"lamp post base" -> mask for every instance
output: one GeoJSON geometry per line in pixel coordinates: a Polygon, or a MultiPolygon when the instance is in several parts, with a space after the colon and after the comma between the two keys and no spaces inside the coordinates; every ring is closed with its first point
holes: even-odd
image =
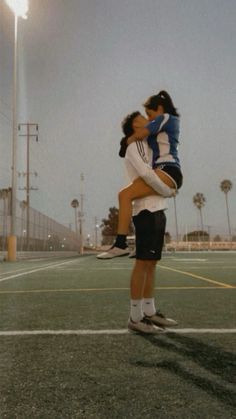
{"type": "Polygon", "coordinates": [[[13,235],[9,236],[8,237],[8,253],[7,260],[12,262],[16,261],[16,257],[17,241],[17,237],[13,235]]]}

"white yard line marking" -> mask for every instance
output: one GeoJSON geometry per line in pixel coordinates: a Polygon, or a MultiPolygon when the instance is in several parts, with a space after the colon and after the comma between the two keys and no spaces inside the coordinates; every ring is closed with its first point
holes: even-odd
{"type": "MultiPolygon", "coordinates": [[[[76,292],[80,293],[85,292],[96,292],[119,291],[127,291],[131,289],[127,287],[120,287],[118,288],[82,288],[48,289],[43,289],[21,290],[2,290],[0,291],[0,295],[2,294],[6,295],[7,294],[25,294],[36,293],[34,294],[41,293],[64,293],[68,292],[71,293],[76,292]]],[[[163,287],[156,287],[155,290],[206,290],[214,289],[227,290],[236,289],[236,286],[233,286],[230,288],[219,286],[195,286],[197,287],[191,286],[167,286],[163,287]]]]}
{"type": "MultiPolygon", "coordinates": [[[[216,267],[212,266],[210,267],[211,271],[213,269],[218,270],[222,269],[223,270],[229,269],[231,270],[235,270],[236,268],[236,266],[230,266],[226,265],[228,266],[214,266],[216,267]]],[[[209,270],[209,266],[203,266],[199,267],[199,264],[197,267],[197,265],[195,266],[188,266],[189,269],[200,269],[201,271],[203,270],[207,270],[207,271],[209,270]]]]}
{"type": "Polygon", "coordinates": [[[66,261],[59,263],[54,263],[38,268],[28,271],[26,271],[13,275],[8,276],[0,279],[0,282],[7,281],[5,280],[16,278],[22,276],[29,275],[29,274],[37,272],[43,270],[50,269],[57,266],[70,263],[75,262],[75,260],[69,260],[71,261],[66,261]]]}
{"type": "Polygon", "coordinates": [[[205,262],[208,260],[206,259],[189,258],[185,259],[179,258],[174,258],[171,260],[176,261],[181,263],[182,262],[205,262]]]}
{"type": "Polygon", "coordinates": [[[15,270],[2,272],[1,271],[0,276],[2,276],[11,274],[15,274],[18,273],[22,271],[25,271],[26,268],[24,267],[25,268],[20,268],[15,270]]]}
{"type": "MultiPolygon", "coordinates": [[[[26,270],[26,266],[12,270],[7,271],[7,270],[4,272],[0,272],[0,276],[8,275],[11,274],[15,274],[26,270]]],[[[31,268],[35,268],[33,269],[39,268],[43,266],[43,261],[38,259],[39,260],[35,260],[36,263],[32,263],[31,268]]],[[[50,260],[47,260],[47,263],[50,263],[50,260]]],[[[30,262],[33,262],[31,258],[30,262]]],[[[54,262],[55,264],[55,261],[54,262]]]]}
{"type": "MultiPolygon", "coordinates": [[[[103,329],[99,330],[83,329],[78,330],[34,330],[0,331],[0,336],[21,336],[50,335],[122,335],[130,333],[127,329],[103,329]]],[[[221,328],[223,329],[213,329],[207,328],[203,329],[187,328],[180,329],[166,329],[158,333],[159,334],[171,333],[184,334],[236,334],[236,328],[227,329],[221,328]]]]}
{"type": "Polygon", "coordinates": [[[94,267],[96,268],[83,267],[79,267],[75,268],[71,267],[71,268],[60,267],[56,268],[59,270],[66,271],[84,271],[88,272],[95,271],[104,271],[121,270],[131,270],[132,268],[132,266],[129,266],[125,267],[104,267],[100,268],[94,267]]]}

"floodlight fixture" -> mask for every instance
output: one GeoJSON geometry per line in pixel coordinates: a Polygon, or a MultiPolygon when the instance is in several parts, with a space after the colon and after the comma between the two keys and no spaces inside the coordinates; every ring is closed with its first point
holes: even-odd
{"type": "Polygon", "coordinates": [[[17,17],[21,17],[25,19],[27,18],[28,8],[29,8],[28,4],[28,0],[5,0],[6,3],[13,12],[17,17]]]}

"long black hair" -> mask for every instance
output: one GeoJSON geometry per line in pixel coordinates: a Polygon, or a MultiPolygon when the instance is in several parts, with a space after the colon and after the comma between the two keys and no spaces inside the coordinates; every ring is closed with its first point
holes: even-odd
{"type": "Polygon", "coordinates": [[[180,115],[179,114],[176,109],[170,96],[166,91],[162,90],[156,95],[150,96],[147,100],[143,105],[145,108],[156,111],[160,104],[163,108],[165,113],[167,113],[177,117],[180,115]]]}

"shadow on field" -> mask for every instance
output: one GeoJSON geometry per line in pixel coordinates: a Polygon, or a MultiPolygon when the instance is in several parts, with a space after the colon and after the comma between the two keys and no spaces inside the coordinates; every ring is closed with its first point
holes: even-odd
{"type": "MultiPolygon", "coordinates": [[[[158,348],[162,348],[184,357],[184,362],[187,358],[196,363],[207,372],[215,375],[226,382],[231,384],[236,383],[236,356],[231,352],[224,351],[222,348],[204,343],[194,338],[172,333],[167,333],[161,336],[146,335],[142,335],[142,337],[158,348]]],[[[166,370],[193,384],[210,395],[216,398],[222,402],[231,406],[236,407],[236,393],[222,384],[218,384],[214,379],[200,376],[190,370],[190,365],[188,371],[186,366],[182,365],[181,360],[177,361],[173,359],[159,362],[139,361],[135,362],[135,365],[146,368],[161,368],[166,370]]]]}

